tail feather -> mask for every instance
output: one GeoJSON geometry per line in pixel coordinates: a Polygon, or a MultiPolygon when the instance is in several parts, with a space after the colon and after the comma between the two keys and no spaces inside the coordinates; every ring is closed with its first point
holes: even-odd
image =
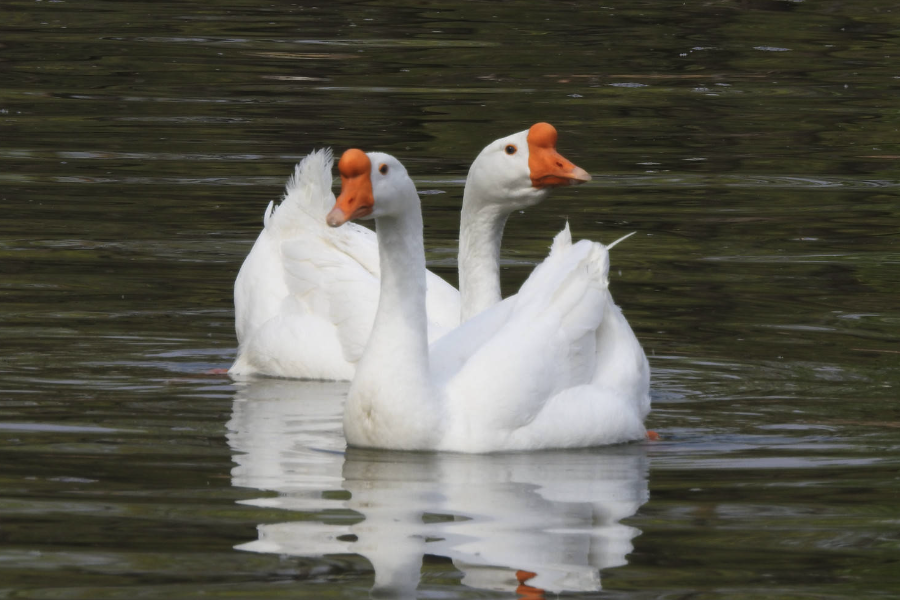
{"type": "Polygon", "coordinates": [[[331,148],[323,148],[312,152],[296,165],[294,173],[287,183],[285,193],[284,202],[298,201],[315,212],[331,210],[334,199],[330,199],[332,182],[333,152],[331,148]]]}
{"type": "Polygon", "coordinates": [[[275,209],[274,201],[270,201],[264,213],[264,228],[268,227],[271,217],[274,215],[275,209]]]}
{"type": "Polygon", "coordinates": [[[302,214],[325,227],[324,217],[333,206],[335,198],[331,189],[332,181],[333,153],[330,148],[323,148],[312,152],[296,165],[294,172],[287,182],[284,195],[280,205],[274,210],[268,213],[268,217],[265,221],[267,226],[271,224],[275,227],[290,227],[296,224],[296,219],[302,214]]]}
{"type": "Polygon", "coordinates": [[[602,318],[606,295],[608,264],[608,254],[601,244],[590,242],[588,252],[568,273],[560,283],[553,295],[553,302],[562,316],[561,326],[572,331],[572,339],[576,339],[589,330],[593,330],[602,318]]]}
{"type": "Polygon", "coordinates": [[[568,248],[572,246],[572,237],[568,221],[566,221],[565,226],[554,238],[550,250],[550,255],[558,254],[568,248]]]}
{"type": "Polygon", "coordinates": [[[609,244],[606,245],[607,249],[611,249],[618,244],[623,241],[632,236],[638,232],[632,232],[630,233],[625,235],[614,241],[609,244]]]}

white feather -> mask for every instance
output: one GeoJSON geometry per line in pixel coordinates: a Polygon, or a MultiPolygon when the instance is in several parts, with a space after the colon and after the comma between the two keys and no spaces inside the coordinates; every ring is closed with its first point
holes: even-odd
{"type": "MultiPolygon", "coordinates": [[[[379,270],[377,240],[374,231],[354,223],[336,229],[327,226],[325,216],[336,200],[331,190],[333,157],[330,148],[313,152],[301,161],[288,181],[283,201],[276,207],[271,201],[264,214],[264,228],[244,262],[235,282],[235,325],[239,345],[237,359],[228,373],[236,378],[257,375],[298,378],[344,380],[352,377],[371,330],[378,298],[379,270]]],[[[429,278],[429,286],[434,292],[429,304],[436,318],[433,327],[435,337],[458,323],[459,299],[457,291],[433,273],[429,278]]]]}
{"type": "Polygon", "coordinates": [[[375,329],[361,360],[345,406],[344,429],[349,444],[390,449],[483,452],[591,446],[645,439],[643,420],[649,409],[649,370],[644,354],[608,289],[609,247],[585,240],[573,244],[568,225],[555,238],[549,255],[532,273],[517,294],[489,308],[434,343],[424,353],[426,333],[422,328],[425,298],[418,280],[424,276],[424,260],[411,261],[410,248],[423,255],[421,216],[414,186],[397,160],[379,152],[376,163],[392,161],[389,173],[374,185],[378,227],[384,270],[396,275],[382,285],[375,329]]]}

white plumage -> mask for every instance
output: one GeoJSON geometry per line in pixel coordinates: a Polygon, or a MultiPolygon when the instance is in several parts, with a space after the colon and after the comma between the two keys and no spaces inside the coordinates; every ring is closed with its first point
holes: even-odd
{"type": "Polygon", "coordinates": [[[350,216],[357,198],[372,198],[371,215],[376,221],[382,271],[380,298],[373,331],[359,364],[345,405],[344,430],[349,445],[408,450],[440,450],[470,452],[585,447],[646,438],[643,420],[649,410],[649,369],[644,353],[610,294],[608,287],[609,247],[586,240],[573,244],[567,227],[555,238],[549,257],[535,269],[516,295],[480,313],[428,347],[426,324],[424,252],[421,213],[417,193],[402,164],[389,155],[351,150],[340,160],[344,187],[328,219],[335,225],[343,221],[339,214],[350,216]]]}
{"type": "MultiPolygon", "coordinates": [[[[238,273],[234,288],[235,326],[239,346],[237,359],[229,371],[231,376],[263,375],[298,378],[341,380],[351,379],[368,337],[377,304],[379,272],[376,234],[363,226],[351,223],[349,228],[334,229],[326,226],[325,217],[335,198],[331,190],[333,157],[330,148],[313,152],[300,162],[288,183],[284,199],[276,208],[270,203],[264,215],[264,227],[238,273]]],[[[435,338],[456,325],[459,313],[459,293],[440,277],[429,272],[427,276],[429,289],[430,335],[435,338]]]]}
{"type": "MultiPolygon", "coordinates": [[[[236,378],[255,375],[316,379],[343,380],[352,378],[372,327],[378,299],[379,263],[375,232],[354,223],[336,230],[326,226],[325,216],[335,199],[331,191],[332,151],[322,150],[311,153],[298,165],[278,208],[270,204],[264,215],[264,227],[238,274],[234,292],[236,332],[239,344],[238,357],[228,373],[236,378]]],[[[473,163],[466,184],[461,215],[459,264],[461,293],[432,272],[426,272],[428,339],[434,341],[469,317],[500,301],[499,252],[503,229],[510,212],[541,202],[553,187],[590,180],[590,176],[556,152],[556,131],[550,124],[538,123],[527,130],[496,140],[484,148],[473,163]]]]}

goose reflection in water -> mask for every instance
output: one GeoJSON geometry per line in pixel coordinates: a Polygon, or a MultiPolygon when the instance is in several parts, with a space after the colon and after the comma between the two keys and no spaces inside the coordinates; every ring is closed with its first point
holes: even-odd
{"type": "Polygon", "coordinates": [[[302,521],[259,525],[259,539],[236,547],[241,550],[308,557],[350,553],[365,557],[375,569],[374,596],[415,597],[424,554],[448,557],[463,575],[462,584],[475,588],[499,591],[531,590],[531,597],[542,597],[541,592],[590,591],[601,590],[600,570],[625,565],[639,530],[620,522],[633,515],[648,498],[646,448],[637,444],[588,450],[480,455],[391,452],[346,448],[341,431],[341,411],[347,383],[263,380],[244,383],[235,398],[228,436],[237,466],[232,471],[233,485],[278,492],[278,496],[246,501],[258,506],[317,512],[346,508],[358,512],[364,520],[349,526],[302,521]],[[326,498],[324,492],[346,489],[350,499],[326,498]]]}

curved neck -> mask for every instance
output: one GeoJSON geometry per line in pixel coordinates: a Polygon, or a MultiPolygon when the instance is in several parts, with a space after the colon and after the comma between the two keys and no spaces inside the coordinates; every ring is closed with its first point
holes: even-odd
{"type": "Polygon", "coordinates": [[[426,271],[424,251],[422,217],[420,211],[409,211],[398,216],[384,217],[376,219],[376,226],[381,274],[379,301],[372,333],[365,354],[379,355],[378,348],[400,350],[407,359],[413,357],[424,358],[427,367],[428,344],[427,339],[427,319],[425,306],[426,292],[426,271]]]}
{"type": "MultiPolygon", "coordinates": [[[[420,436],[432,435],[433,428],[431,422],[438,414],[434,409],[435,395],[431,393],[428,351],[426,306],[426,274],[421,211],[416,208],[400,215],[376,218],[376,225],[381,273],[379,302],[371,335],[358,365],[346,406],[350,410],[368,415],[368,422],[359,427],[371,427],[372,436],[389,430],[392,423],[416,422],[421,424],[420,436]]],[[[345,433],[347,424],[345,411],[345,433]]]]}
{"type": "Polygon", "coordinates": [[[499,271],[499,254],[503,232],[509,213],[501,210],[495,205],[482,205],[472,197],[475,193],[467,181],[461,215],[458,264],[461,314],[460,323],[465,321],[500,301],[502,297],[501,293],[499,271]]]}

